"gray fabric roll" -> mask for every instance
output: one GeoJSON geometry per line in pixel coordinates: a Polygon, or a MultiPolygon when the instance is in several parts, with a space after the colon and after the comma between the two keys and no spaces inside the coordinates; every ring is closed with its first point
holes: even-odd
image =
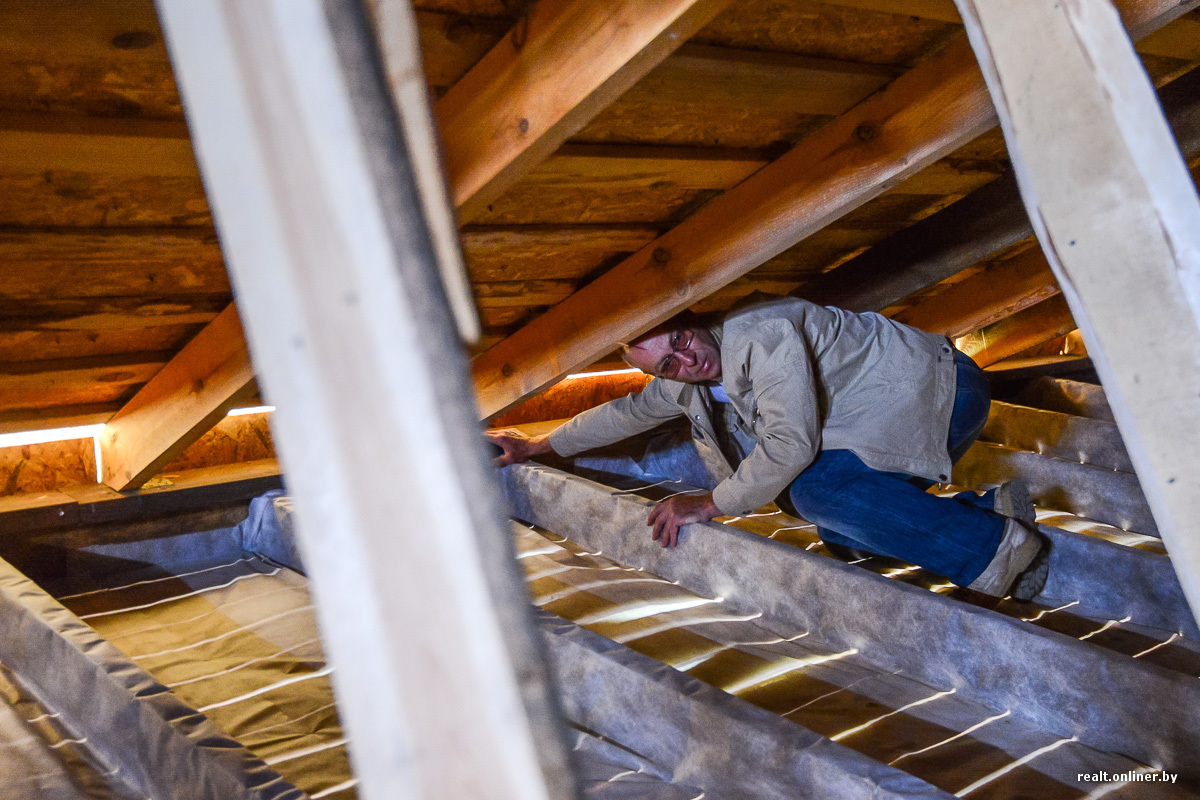
{"type": "Polygon", "coordinates": [[[144,796],[177,800],[232,800],[237,797],[258,800],[299,800],[306,795],[214,726],[206,717],[183,703],[79,619],[6,562],[0,561],[0,661],[10,668],[75,729],[83,733],[105,761],[118,767],[122,778],[144,796]]]}
{"type": "Polygon", "coordinates": [[[993,401],[987,423],[980,437],[986,441],[1059,459],[1083,463],[1131,474],[1134,469],[1115,423],[1051,411],[993,401]]]}
{"type": "Polygon", "coordinates": [[[670,772],[670,780],[704,787],[711,798],[792,800],[798,797],[819,797],[825,800],[857,800],[861,798],[950,798],[946,793],[917,778],[873,760],[608,639],[542,611],[539,615],[558,678],[567,717],[588,729],[632,748],[670,772]]]}
{"type": "Polygon", "coordinates": [[[626,564],[675,580],[694,593],[722,597],[730,608],[784,622],[786,629],[815,630],[840,647],[853,648],[881,668],[899,670],[933,687],[953,689],[994,709],[1006,709],[1053,733],[1175,771],[1196,774],[1200,767],[1193,756],[1200,748],[1200,681],[1113,652],[824,557],[724,525],[705,523],[685,527],[678,547],[665,551],[645,535],[645,520],[652,503],[543,466],[519,465],[504,469],[503,480],[515,514],[626,564]]]}
{"type": "Polygon", "coordinates": [[[954,467],[953,484],[973,489],[985,489],[1019,477],[1026,482],[1035,503],[1039,508],[1062,510],[1127,530],[1159,537],[1157,526],[1135,475],[1102,467],[1049,457],[978,440],[954,467]]]}

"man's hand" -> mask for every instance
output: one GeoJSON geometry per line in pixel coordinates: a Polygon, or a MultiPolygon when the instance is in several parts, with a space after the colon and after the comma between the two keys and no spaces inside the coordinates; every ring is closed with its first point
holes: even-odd
{"type": "Polygon", "coordinates": [[[494,462],[496,466],[503,467],[511,464],[524,462],[535,456],[553,452],[549,442],[549,434],[530,437],[519,431],[512,429],[485,431],[486,438],[504,451],[502,455],[495,458],[494,462]]]}
{"type": "Polygon", "coordinates": [[[651,510],[646,524],[653,527],[652,539],[659,542],[663,548],[674,546],[677,542],[680,527],[685,524],[710,520],[722,513],[714,504],[712,492],[699,495],[677,495],[660,502],[651,510]]]}

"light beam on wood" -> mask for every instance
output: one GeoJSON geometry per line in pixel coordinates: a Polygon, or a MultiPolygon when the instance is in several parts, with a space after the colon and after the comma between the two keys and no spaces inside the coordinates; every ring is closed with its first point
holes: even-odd
{"type": "Polygon", "coordinates": [[[406,147],[429,138],[401,134],[361,2],[350,0],[162,0],[159,6],[206,183],[264,389],[277,405],[273,427],[297,518],[352,762],[363,800],[434,798],[532,800],[573,797],[565,740],[505,522],[498,488],[474,416],[466,363],[437,274],[433,246],[406,147]],[[407,536],[406,531],[435,528],[439,536],[407,536]]]}
{"type": "MultiPolygon", "coordinates": [[[[486,418],[506,410],[521,399],[610,351],[616,343],[634,336],[690,306],[990,128],[997,118],[966,37],[959,37],[936,54],[805,139],[797,147],[710,203],[685,221],[480,356],[473,367],[481,413],[486,418]]],[[[1147,31],[1171,20],[1187,9],[1169,0],[1126,0],[1121,5],[1130,26],[1147,31]]]]}
{"type": "Polygon", "coordinates": [[[633,0],[540,0],[494,48],[436,104],[435,111],[440,128],[447,179],[461,222],[469,222],[479,211],[540,162],[719,13],[731,0],[666,0],[650,3],[633,0]]]}
{"type": "Polygon", "coordinates": [[[997,106],[1024,201],[1048,260],[1081,329],[1159,529],[1194,613],[1200,610],[1200,539],[1193,534],[1200,514],[1200,485],[1193,466],[1200,447],[1200,199],[1158,106],[1144,69],[1110,5],[1102,0],[1013,5],[1005,0],[958,0],[961,13],[997,106]]]}
{"type": "Polygon", "coordinates": [[[104,483],[118,491],[138,488],[220,420],[254,382],[254,372],[235,307],[231,304],[164,365],[108,422],[100,438],[104,483]]]}

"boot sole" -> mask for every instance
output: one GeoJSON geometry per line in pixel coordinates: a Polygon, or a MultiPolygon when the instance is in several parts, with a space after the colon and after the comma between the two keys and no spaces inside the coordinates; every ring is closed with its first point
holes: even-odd
{"type": "Polygon", "coordinates": [[[1041,593],[1045,586],[1048,576],[1048,562],[1049,548],[1047,544],[1043,542],[1041,549],[1028,566],[1017,578],[1011,589],[1011,596],[1015,599],[1021,601],[1029,601],[1041,593]]]}

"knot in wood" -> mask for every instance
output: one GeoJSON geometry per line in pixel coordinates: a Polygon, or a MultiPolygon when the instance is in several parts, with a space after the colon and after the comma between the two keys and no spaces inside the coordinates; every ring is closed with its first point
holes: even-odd
{"type": "Polygon", "coordinates": [[[508,363],[504,363],[501,368],[500,371],[503,377],[511,377],[514,373],[514,369],[512,365],[508,363]]]}
{"type": "Polygon", "coordinates": [[[149,48],[158,42],[158,36],[148,31],[136,30],[117,34],[111,41],[113,47],[120,50],[137,50],[149,48]]]}
{"type": "Polygon", "coordinates": [[[530,126],[530,121],[526,118],[521,118],[518,124],[518,128],[519,132],[523,135],[529,132],[530,126]]]}
{"type": "Polygon", "coordinates": [[[658,264],[666,264],[670,259],[670,251],[661,247],[657,247],[652,253],[652,260],[658,264]]]}
{"type": "Polygon", "coordinates": [[[857,126],[854,133],[855,137],[859,140],[864,142],[874,139],[878,133],[878,126],[873,123],[864,122],[857,126]]]}

